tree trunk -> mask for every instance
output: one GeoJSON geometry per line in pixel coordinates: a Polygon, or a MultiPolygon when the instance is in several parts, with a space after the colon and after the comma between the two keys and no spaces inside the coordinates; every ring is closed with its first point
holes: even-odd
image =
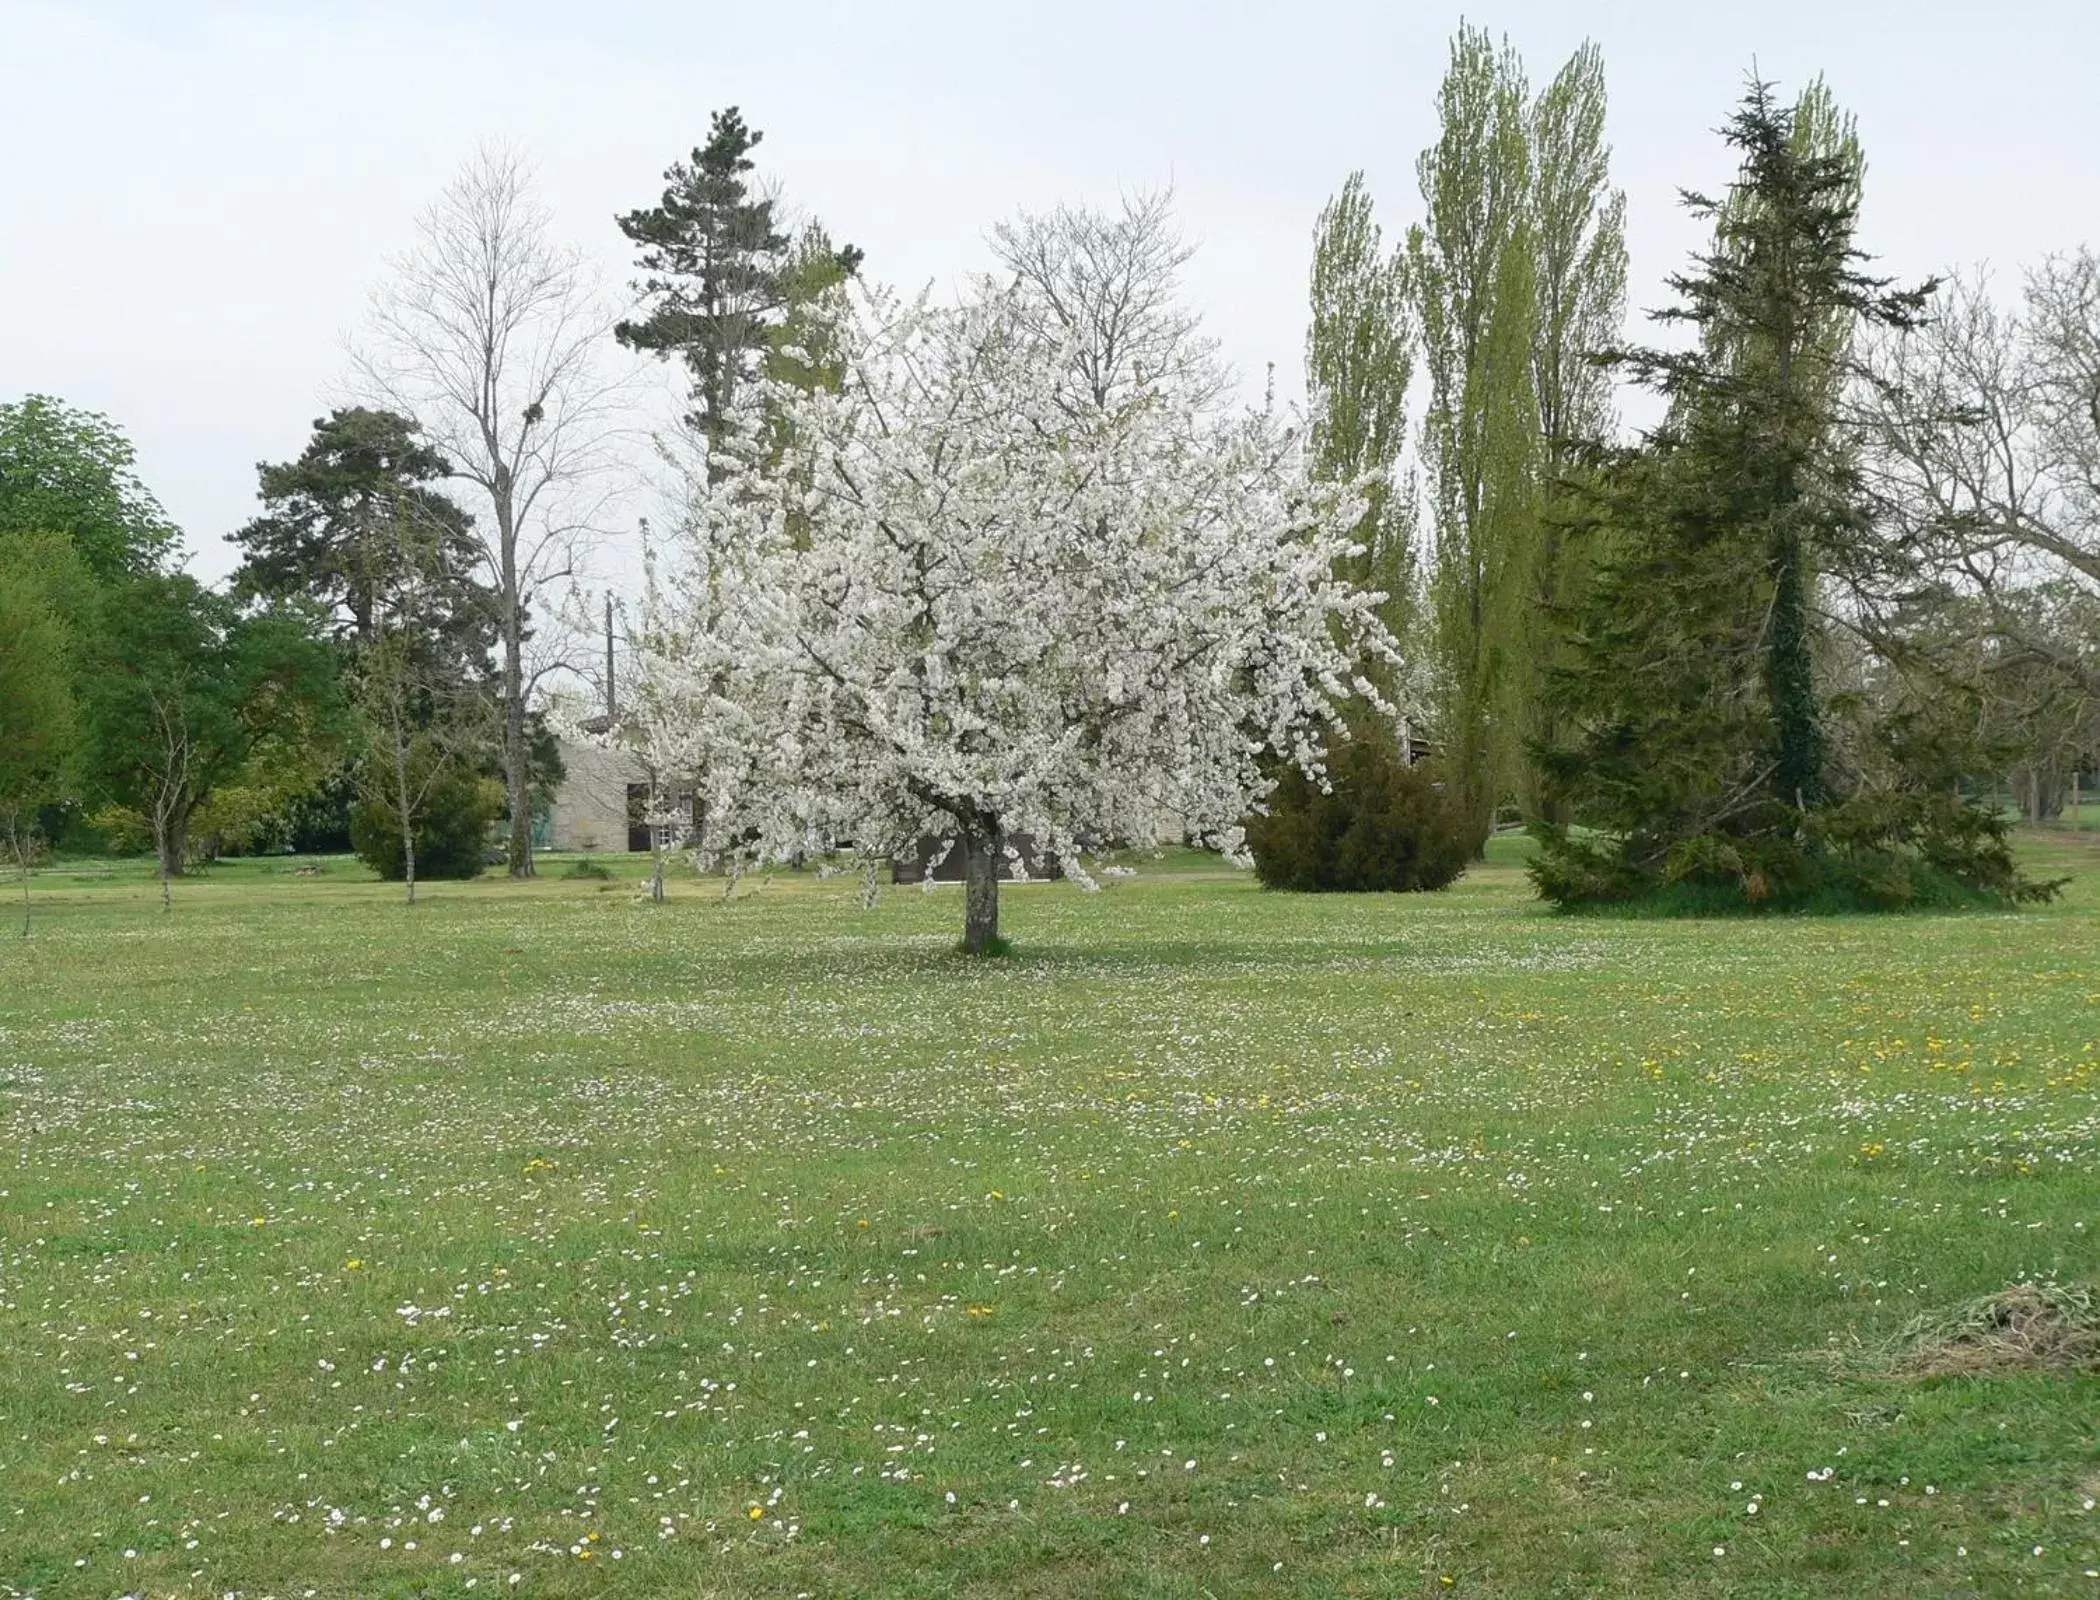
{"type": "Polygon", "coordinates": [[[965,926],[962,949],[965,954],[982,955],[993,949],[998,941],[998,869],[1003,848],[1003,834],[995,823],[983,829],[967,829],[959,843],[964,852],[965,884],[965,926]]]}
{"type": "Polygon", "coordinates": [[[506,785],[510,812],[510,834],[507,847],[508,872],[512,878],[529,878],[535,875],[531,837],[532,811],[527,756],[525,703],[522,663],[522,629],[518,606],[511,604],[504,622],[504,672],[506,785]]]}
{"type": "Polygon", "coordinates": [[[404,782],[401,787],[402,840],[406,902],[412,907],[416,902],[416,865],[413,838],[413,826],[404,782]]]}
{"type": "Polygon", "coordinates": [[[156,850],[161,887],[162,908],[166,912],[171,906],[171,879],[183,875],[186,856],[189,817],[187,813],[162,819],[156,831],[156,850]]]}
{"type": "MultiPolygon", "coordinates": [[[[1776,728],[1776,767],[1773,786],[1781,796],[1792,796],[1798,809],[1811,810],[1822,804],[1824,745],[1820,708],[1815,691],[1805,555],[1799,535],[1790,529],[1781,533],[1774,555],[1775,585],[1766,669],[1766,687],[1776,728]]],[[[1791,499],[1782,514],[1791,515],[1791,499]]]]}
{"type": "Polygon", "coordinates": [[[397,724],[394,735],[394,757],[397,786],[397,813],[400,822],[407,904],[412,907],[416,901],[415,858],[413,840],[413,812],[409,790],[408,755],[397,724]]]}
{"type": "Polygon", "coordinates": [[[9,811],[7,822],[7,838],[17,861],[22,895],[22,915],[21,936],[27,939],[31,930],[29,835],[21,828],[19,812],[9,811]]]}

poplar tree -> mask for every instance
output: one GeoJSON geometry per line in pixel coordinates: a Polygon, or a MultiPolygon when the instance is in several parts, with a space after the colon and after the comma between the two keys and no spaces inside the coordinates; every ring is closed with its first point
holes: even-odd
{"type": "Polygon", "coordinates": [[[1385,592],[1382,616],[1396,637],[1405,633],[1415,584],[1411,487],[1398,476],[1407,433],[1406,400],[1413,369],[1414,328],[1404,252],[1386,254],[1362,171],[1355,171],[1323,209],[1316,225],[1310,287],[1311,315],[1306,357],[1306,386],[1311,411],[1308,469],[1317,481],[1361,484],[1366,507],[1351,532],[1363,553],[1344,561],[1342,575],[1358,586],[1385,592]]]}
{"type": "Polygon", "coordinates": [[[1498,50],[1483,30],[1461,26],[1439,97],[1441,137],[1417,162],[1426,216],[1409,234],[1407,254],[1430,390],[1420,449],[1433,517],[1432,573],[1438,740],[1464,809],[1483,844],[1522,747],[1520,629],[1536,532],[1540,437],[1532,362],[1538,319],[1528,93],[1521,63],[1507,44],[1498,50]]]}
{"type": "MultiPolygon", "coordinates": [[[[1613,426],[1611,376],[1596,357],[1621,341],[1627,264],[1624,236],[1625,198],[1609,181],[1609,146],[1605,139],[1606,91],[1601,50],[1585,42],[1538,98],[1531,109],[1533,247],[1537,321],[1531,364],[1542,454],[1542,507],[1531,557],[1529,611],[1522,624],[1526,668],[1523,688],[1531,738],[1551,743],[1559,736],[1549,699],[1539,692],[1558,645],[1546,619],[1578,601],[1584,583],[1582,546],[1568,537],[1566,482],[1584,441],[1602,440],[1613,426]]],[[[1535,780],[1526,782],[1526,798],[1535,814],[1544,802],[1535,780]]]]}

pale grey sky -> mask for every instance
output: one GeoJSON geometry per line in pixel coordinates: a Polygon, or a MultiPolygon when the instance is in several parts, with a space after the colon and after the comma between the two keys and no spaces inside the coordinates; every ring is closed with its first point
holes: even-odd
{"type": "MultiPolygon", "coordinates": [[[[229,570],[222,536],[253,513],[254,463],[294,456],[343,373],[342,343],[419,209],[482,139],[505,139],[534,157],[560,229],[624,285],[630,265],[612,215],[655,198],[662,168],[702,139],[710,110],[734,102],[768,135],[760,154],[791,200],[867,251],[870,274],[909,288],[984,264],[984,230],[1009,211],[1172,182],[1198,252],[1189,289],[1251,388],[1272,361],[1284,394],[1298,390],[1309,232],[1318,208],[1353,166],[1365,168],[1391,237],[1417,213],[1413,158],[1433,136],[1433,97],[1459,9],[1407,0],[1300,0],[1294,5],[1078,0],[1056,5],[808,0],[782,5],[672,0],[0,0],[0,399],[40,390],[113,415],[137,440],[143,474],[188,534],[200,576],[229,570]]],[[[1629,192],[1633,304],[1647,307],[1699,236],[1680,219],[1675,190],[1725,182],[1727,162],[1714,136],[1752,63],[1790,90],[1820,71],[1859,120],[1870,163],[1863,242],[1901,275],[1987,258],[2004,270],[2100,235],[2100,0],[1775,0],[1720,6],[1701,0],[1510,0],[1469,14],[1516,43],[1539,82],[1587,35],[1605,50],[1617,181],[1629,192]]]]}

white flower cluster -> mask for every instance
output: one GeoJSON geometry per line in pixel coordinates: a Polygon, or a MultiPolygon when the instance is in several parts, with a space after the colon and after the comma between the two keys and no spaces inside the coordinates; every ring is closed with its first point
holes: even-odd
{"type": "Polygon", "coordinates": [[[1296,436],[1267,412],[1222,418],[1197,391],[1135,371],[1112,387],[1022,288],[982,285],[953,308],[864,294],[837,304],[838,390],[773,387],[758,395],[727,466],[718,458],[668,561],[652,571],[633,712],[655,770],[691,774],[705,806],[704,854],[745,863],[851,847],[874,859],[924,836],[999,844],[1023,833],[1074,868],[1083,852],[1187,837],[1234,851],[1271,751],[1317,772],[1325,729],[1351,695],[1378,702],[1355,663],[1398,658],[1367,593],[1334,576],[1360,505],[1354,491],[1307,482],[1296,436]]]}

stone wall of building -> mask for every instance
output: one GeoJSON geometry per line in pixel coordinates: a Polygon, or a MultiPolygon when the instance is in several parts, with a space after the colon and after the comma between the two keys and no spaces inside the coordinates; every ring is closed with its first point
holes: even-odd
{"type": "Polygon", "coordinates": [[[628,785],[647,782],[645,768],[631,752],[563,740],[559,749],[567,774],[554,796],[551,812],[551,848],[558,851],[613,853],[629,850],[628,785]]]}

